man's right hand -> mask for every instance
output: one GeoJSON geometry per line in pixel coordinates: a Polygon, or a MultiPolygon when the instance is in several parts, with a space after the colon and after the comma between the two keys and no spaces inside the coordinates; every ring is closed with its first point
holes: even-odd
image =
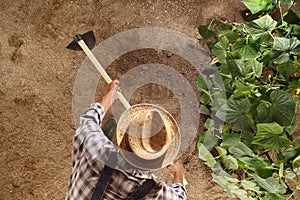
{"type": "Polygon", "coordinates": [[[117,92],[120,91],[119,85],[119,81],[117,80],[113,80],[107,87],[107,91],[98,102],[102,104],[105,112],[107,111],[114,101],[114,100],[118,98],[118,96],[117,92]]]}
{"type": "Polygon", "coordinates": [[[182,183],[183,185],[184,181],[185,170],[181,162],[176,161],[173,165],[169,165],[167,168],[169,172],[173,177],[173,183],[182,183]]]}

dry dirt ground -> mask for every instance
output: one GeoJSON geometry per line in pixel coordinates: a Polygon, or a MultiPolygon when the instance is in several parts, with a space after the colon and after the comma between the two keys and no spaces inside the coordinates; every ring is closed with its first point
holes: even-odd
{"type": "MultiPolygon", "coordinates": [[[[244,8],[240,0],[130,0],[126,1],[116,0],[20,0],[8,1],[0,0],[0,91],[0,200],[35,199],[63,199],[66,193],[71,169],[72,138],[75,128],[72,113],[72,95],[73,86],[79,67],[85,58],[85,54],[70,51],[65,48],[75,34],[93,30],[99,43],[117,33],[139,27],[160,27],[169,28],[183,33],[193,38],[197,36],[197,26],[201,23],[208,24],[213,17],[218,17],[232,21],[243,21],[240,12],[244,8]]],[[[184,158],[189,184],[187,188],[189,199],[194,200],[229,199],[221,188],[211,181],[210,171],[197,157],[195,144],[184,158]]],[[[108,70],[116,78],[120,77],[122,73],[138,64],[150,62],[173,63],[175,67],[179,59],[155,50],[146,50],[139,52],[134,52],[119,59],[108,70]]],[[[164,99],[159,86],[146,86],[136,93],[132,103],[156,99],[164,99]]],[[[193,86],[196,75],[187,65],[180,73],[187,77],[193,86]]],[[[163,101],[168,105],[168,100],[172,100],[172,93],[163,101]]]]}

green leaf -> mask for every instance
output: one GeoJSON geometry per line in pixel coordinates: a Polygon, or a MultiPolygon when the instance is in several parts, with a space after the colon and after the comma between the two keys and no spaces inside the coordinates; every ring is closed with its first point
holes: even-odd
{"type": "Polygon", "coordinates": [[[226,169],[233,170],[237,170],[239,167],[237,160],[237,159],[230,155],[227,156],[226,155],[223,159],[223,162],[225,166],[226,169]]]}
{"type": "Polygon", "coordinates": [[[300,151],[300,149],[295,148],[291,148],[289,149],[288,149],[282,152],[282,156],[283,155],[286,162],[288,162],[292,159],[294,159],[299,155],[300,151]]]}
{"type": "Polygon", "coordinates": [[[227,155],[227,151],[219,146],[216,147],[216,148],[218,152],[221,157],[223,163],[226,169],[233,170],[237,170],[239,166],[238,167],[238,163],[237,161],[233,156],[229,155],[227,155]]]}
{"type": "Polygon", "coordinates": [[[254,41],[250,39],[241,38],[237,40],[232,50],[233,52],[237,52],[241,54],[241,56],[245,59],[254,59],[258,57],[259,55],[259,46],[254,41]]]}
{"type": "Polygon", "coordinates": [[[257,109],[258,119],[262,122],[277,122],[279,125],[283,126],[287,126],[291,125],[295,116],[295,111],[296,105],[294,97],[288,93],[283,91],[277,90],[273,90],[270,94],[270,102],[267,104],[263,102],[258,105],[257,109]]]}
{"type": "Polygon", "coordinates": [[[216,149],[218,152],[221,158],[222,158],[226,157],[227,153],[227,151],[223,148],[219,146],[217,146],[216,149]]]}
{"type": "Polygon", "coordinates": [[[285,199],[284,195],[277,194],[273,193],[267,193],[266,196],[266,200],[285,200],[285,199]]]}
{"type": "Polygon", "coordinates": [[[275,29],[277,22],[271,18],[272,17],[268,15],[264,15],[264,16],[260,18],[249,23],[246,27],[247,32],[251,35],[254,40],[260,43],[265,44],[270,42],[271,36],[271,32],[275,29]]]}
{"type": "Polygon", "coordinates": [[[237,32],[232,30],[225,30],[227,31],[223,31],[219,33],[219,38],[224,37],[226,37],[229,41],[231,43],[236,41],[240,36],[241,35],[237,32]]]}
{"type": "Polygon", "coordinates": [[[300,150],[300,137],[296,137],[295,139],[294,137],[293,144],[295,148],[299,148],[300,150]]]}
{"type": "Polygon", "coordinates": [[[227,104],[225,104],[217,111],[216,116],[223,120],[226,119],[224,120],[230,124],[230,125],[239,130],[245,130],[253,126],[254,122],[249,112],[251,107],[251,105],[250,101],[246,98],[239,100],[235,100],[231,98],[231,99],[228,100],[227,104]]]}
{"type": "Polygon", "coordinates": [[[297,71],[300,65],[299,64],[297,61],[293,61],[289,59],[288,61],[278,65],[277,69],[280,74],[282,74],[285,78],[286,79],[288,80],[289,76],[293,73],[297,71]]]}
{"type": "Polygon", "coordinates": [[[210,98],[210,94],[208,92],[204,92],[201,96],[200,98],[200,102],[205,105],[208,105],[209,104],[211,99],[210,98]]]}
{"type": "Polygon", "coordinates": [[[285,52],[290,52],[294,53],[294,52],[298,53],[299,50],[297,48],[299,47],[300,43],[300,41],[296,38],[292,38],[290,39],[282,37],[276,37],[274,41],[273,50],[285,52]]]}
{"type": "Polygon", "coordinates": [[[218,163],[212,168],[211,169],[212,171],[215,175],[220,176],[231,178],[233,177],[225,171],[224,170],[220,164],[218,163]]]}
{"type": "Polygon", "coordinates": [[[231,133],[225,133],[221,136],[223,136],[223,140],[220,146],[223,148],[228,149],[229,147],[233,147],[237,145],[238,145],[238,144],[240,141],[241,140],[239,134],[231,133]]]}
{"type": "MultiPolygon", "coordinates": [[[[213,120],[209,118],[208,118],[205,123],[204,126],[204,128],[209,129],[207,131],[212,132],[213,128],[214,130],[214,125],[215,125],[213,120]]],[[[204,132],[206,133],[206,131],[204,132]]]]}
{"type": "Polygon", "coordinates": [[[220,33],[228,31],[233,29],[233,26],[230,22],[226,21],[219,21],[218,25],[217,23],[217,28],[220,33]]]}
{"type": "Polygon", "coordinates": [[[261,76],[263,65],[263,63],[261,63],[254,59],[247,60],[241,59],[229,59],[228,61],[227,59],[228,69],[229,69],[233,76],[237,76],[241,78],[244,78],[248,80],[251,80],[256,77],[258,78],[261,76]]]}
{"type": "Polygon", "coordinates": [[[283,127],[276,123],[266,123],[262,124],[257,124],[258,131],[252,143],[258,145],[262,147],[269,147],[272,149],[278,150],[282,148],[282,147],[286,147],[288,146],[290,142],[288,138],[284,135],[280,135],[283,133],[283,127]]]}
{"type": "Polygon", "coordinates": [[[200,114],[209,115],[210,115],[210,111],[208,109],[205,105],[201,105],[199,109],[200,114]]]}
{"type": "Polygon", "coordinates": [[[243,143],[241,142],[239,142],[237,146],[236,144],[236,147],[231,147],[228,149],[231,154],[238,159],[242,159],[242,157],[247,156],[251,157],[255,157],[255,155],[251,149],[243,143]]]}
{"type": "Polygon", "coordinates": [[[204,91],[202,90],[208,91],[207,83],[206,82],[204,78],[203,79],[203,75],[198,75],[196,79],[196,84],[198,91],[204,91]]]}
{"type": "Polygon", "coordinates": [[[260,177],[255,174],[253,174],[253,176],[254,178],[261,187],[268,192],[273,193],[275,193],[284,194],[286,190],[284,186],[280,184],[278,179],[271,177],[264,179],[260,177]]]}
{"type": "Polygon", "coordinates": [[[300,167],[300,155],[296,157],[293,162],[293,168],[297,168],[300,167]]]}
{"type": "Polygon", "coordinates": [[[287,38],[280,37],[276,37],[274,41],[274,44],[272,50],[273,58],[275,58],[275,63],[281,64],[287,62],[290,58],[291,55],[296,55],[300,53],[300,42],[298,39],[294,38],[289,39],[287,38]]]}
{"type": "Polygon", "coordinates": [[[263,49],[261,52],[261,58],[259,58],[259,61],[264,63],[265,66],[268,66],[273,65],[271,66],[275,65],[273,63],[274,60],[272,56],[273,56],[272,54],[272,50],[270,49],[263,49]]]}
{"type": "Polygon", "coordinates": [[[237,178],[235,178],[230,175],[230,176],[225,175],[223,176],[222,174],[223,177],[227,182],[236,184],[240,182],[237,178]]]}
{"type": "Polygon", "coordinates": [[[272,0],[243,0],[243,1],[246,6],[251,12],[253,14],[254,14],[265,11],[268,11],[273,8],[272,4],[272,0]]]}
{"type": "Polygon", "coordinates": [[[291,24],[293,25],[290,25],[292,31],[291,34],[292,35],[296,36],[299,40],[300,38],[300,25],[295,24],[291,24]]]}
{"type": "Polygon", "coordinates": [[[261,193],[258,186],[257,185],[257,184],[252,182],[252,181],[243,180],[242,179],[241,184],[244,189],[253,191],[259,194],[261,193]]]}
{"type": "Polygon", "coordinates": [[[279,135],[283,133],[283,127],[278,124],[274,122],[275,123],[267,123],[257,124],[257,134],[264,133],[270,133],[274,134],[279,135]]]}
{"type": "Polygon", "coordinates": [[[298,80],[297,80],[289,82],[289,89],[296,90],[299,88],[300,88],[300,79],[298,80]]]}
{"type": "Polygon", "coordinates": [[[214,36],[215,34],[215,32],[211,29],[208,27],[204,25],[199,25],[198,28],[199,33],[202,38],[204,39],[208,39],[214,36]]]}
{"type": "Polygon", "coordinates": [[[242,132],[241,135],[241,141],[245,144],[250,148],[252,148],[252,144],[251,144],[254,137],[253,133],[247,132],[242,132]]]}
{"type": "Polygon", "coordinates": [[[227,100],[226,95],[224,91],[226,90],[224,89],[216,92],[213,92],[212,97],[211,96],[212,101],[210,105],[211,105],[213,110],[215,111],[221,109],[219,108],[227,102],[227,100]]]}
{"type": "Polygon", "coordinates": [[[247,169],[252,170],[258,175],[263,178],[266,178],[272,176],[273,171],[271,166],[270,162],[266,161],[262,158],[257,156],[255,157],[251,157],[245,156],[238,159],[241,161],[246,165],[247,169]]]}
{"type": "Polygon", "coordinates": [[[231,191],[228,186],[228,182],[223,178],[225,177],[214,175],[216,174],[212,174],[212,178],[213,176],[212,180],[218,184],[226,191],[230,198],[234,198],[235,197],[233,193],[231,191]]]}
{"type": "Polygon", "coordinates": [[[298,120],[295,116],[291,124],[291,125],[285,127],[285,129],[289,135],[293,135],[294,132],[298,126],[298,120]]]}
{"type": "Polygon", "coordinates": [[[234,98],[247,97],[245,96],[250,95],[255,88],[256,86],[252,84],[245,85],[238,81],[236,82],[235,83],[236,90],[235,88],[233,96],[234,98]]]}
{"type": "Polygon", "coordinates": [[[222,63],[227,60],[226,59],[227,51],[229,47],[229,41],[227,37],[223,37],[219,38],[218,42],[214,45],[212,49],[212,53],[217,57],[219,62],[222,63]]]}
{"type": "Polygon", "coordinates": [[[229,52],[228,50],[227,55],[227,60],[241,59],[241,54],[237,52],[229,52]]]}
{"type": "Polygon", "coordinates": [[[220,68],[220,74],[222,77],[224,84],[225,87],[231,85],[232,80],[233,78],[228,68],[228,67],[227,63],[223,63],[220,68]]]}
{"type": "Polygon", "coordinates": [[[293,0],[276,0],[279,1],[281,5],[287,5],[289,7],[293,6],[295,3],[293,0]]]}
{"type": "Polygon", "coordinates": [[[206,165],[210,167],[210,168],[214,167],[217,162],[216,161],[212,154],[208,151],[204,145],[200,143],[198,143],[198,150],[199,154],[198,155],[201,160],[205,161],[206,165]]]}
{"type": "Polygon", "coordinates": [[[208,90],[208,86],[209,88],[211,83],[205,79],[204,79],[203,75],[199,75],[196,80],[196,84],[198,91],[202,92],[200,100],[201,103],[205,105],[209,104],[211,99],[210,96],[210,92],[208,90]]]}
{"type": "Polygon", "coordinates": [[[217,144],[219,140],[217,137],[212,136],[212,132],[213,128],[210,128],[210,130],[208,130],[202,133],[201,134],[199,138],[199,146],[201,142],[208,151],[209,151],[214,148],[217,144]]]}
{"type": "Polygon", "coordinates": [[[213,173],[212,175],[213,179],[212,180],[220,185],[228,194],[230,198],[234,198],[235,197],[234,193],[235,194],[238,196],[240,196],[247,197],[247,193],[246,191],[241,189],[236,185],[232,183],[229,182],[226,176],[219,176],[213,173]]]}

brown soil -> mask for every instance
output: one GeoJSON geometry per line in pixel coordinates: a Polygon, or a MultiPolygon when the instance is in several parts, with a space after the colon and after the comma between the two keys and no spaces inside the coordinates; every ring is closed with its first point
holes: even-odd
{"type": "MultiPolygon", "coordinates": [[[[196,37],[198,24],[208,24],[214,16],[232,21],[243,21],[240,12],[244,8],[240,0],[207,0],[203,1],[195,0],[130,0],[126,1],[116,0],[75,0],[71,1],[59,0],[21,0],[7,1],[1,0],[0,15],[1,34],[0,47],[0,143],[0,200],[17,199],[63,199],[66,193],[71,169],[72,138],[75,128],[72,116],[72,91],[77,72],[82,62],[85,58],[85,54],[70,51],[65,48],[75,34],[94,30],[98,43],[112,36],[117,33],[139,27],[163,27],[173,29],[192,37],[196,37]]],[[[189,199],[194,200],[228,199],[226,193],[216,184],[212,182],[209,169],[198,159],[195,144],[183,158],[187,173],[186,177],[190,183],[187,187],[189,199]]],[[[149,62],[181,64],[185,66],[184,62],[175,56],[169,57],[166,53],[153,50],[138,51],[119,59],[110,66],[108,71],[115,78],[120,77],[124,71],[141,63],[149,62]],[[116,68],[120,64],[124,65],[122,69],[116,68]]],[[[166,98],[159,103],[167,108],[176,120],[176,102],[172,98],[171,91],[165,91],[156,85],[148,85],[139,89],[131,100],[132,104],[139,103],[145,101],[151,103],[158,99],[162,99],[161,93],[168,94],[166,98]]],[[[180,73],[187,77],[193,86],[196,73],[187,66],[180,73]]],[[[103,87],[104,83],[100,83],[99,88],[103,87]]],[[[99,89],[99,97],[102,90],[99,89]]],[[[165,180],[169,178],[162,176],[165,180]]]]}

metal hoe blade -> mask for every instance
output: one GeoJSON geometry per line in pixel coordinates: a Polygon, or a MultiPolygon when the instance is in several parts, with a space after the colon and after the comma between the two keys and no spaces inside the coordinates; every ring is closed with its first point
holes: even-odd
{"type": "Polygon", "coordinates": [[[93,31],[90,31],[81,35],[80,34],[75,36],[73,41],[67,46],[65,47],[72,50],[81,51],[83,50],[78,43],[79,40],[83,40],[86,44],[90,50],[94,48],[96,42],[95,37],[93,31]]]}

